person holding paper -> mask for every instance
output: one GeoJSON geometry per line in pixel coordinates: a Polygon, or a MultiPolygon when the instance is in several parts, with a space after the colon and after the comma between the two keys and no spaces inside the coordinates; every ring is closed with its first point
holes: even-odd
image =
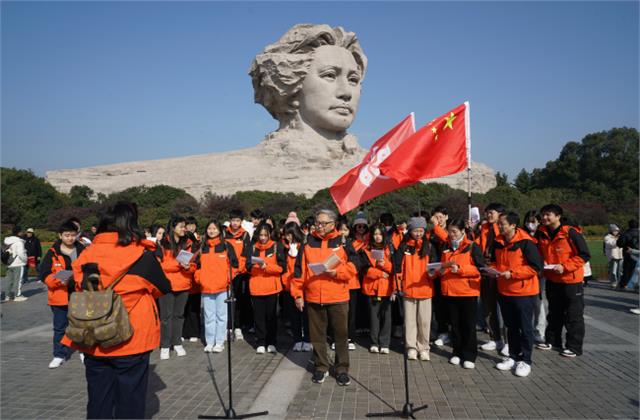
{"type": "Polygon", "coordinates": [[[362,283],[362,292],[368,299],[368,303],[370,319],[370,337],[371,341],[370,352],[374,353],[389,354],[391,335],[391,300],[395,298],[395,288],[393,264],[393,245],[389,243],[386,227],[382,224],[376,224],[371,229],[371,239],[368,245],[360,251],[362,261],[362,270],[365,274],[362,283]]]}
{"type": "MultiPolygon", "coordinates": [[[[479,347],[483,350],[488,351],[496,350],[502,351],[504,346],[502,326],[499,315],[497,282],[495,277],[483,274],[481,284],[481,303],[484,319],[489,328],[490,340],[479,347]]],[[[486,261],[490,261],[492,253],[494,239],[500,234],[498,226],[498,220],[500,215],[506,211],[506,207],[500,203],[491,203],[486,206],[484,210],[486,222],[481,225],[475,241],[480,247],[482,251],[486,261]]],[[[509,354],[504,351],[503,355],[507,356],[509,354]]]]}
{"type": "Polygon", "coordinates": [[[196,270],[196,265],[192,258],[198,247],[186,236],[186,219],[181,216],[173,216],[167,226],[166,233],[158,249],[158,253],[163,271],[171,283],[172,292],[162,296],[159,300],[161,322],[160,359],[165,360],[170,358],[170,351],[171,345],[178,356],[185,356],[186,352],[181,343],[182,330],[184,322],[184,311],[193,279],[193,274],[196,270]]]}
{"type": "Polygon", "coordinates": [[[496,364],[496,368],[503,371],[514,369],[515,375],[519,377],[525,377],[530,374],[532,362],[532,351],[534,342],[533,323],[534,309],[538,302],[539,286],[538,274],[543,268],[543,261],[534,241],[525,231],[518,227],[520,216],[513,212],[500,215],[498,224],[501,234],[495,238],[491,266],[498,271],[497,281],[501,311],[507,330],[509,354],[502,362],[496,364]]]}
{"type": "MultiPolygon", "coordinates": [[[[439,347],[450,343],[450,324],[447,305],[441,290],[441,280],[440,276],[434,276],[433,314],[435,318],[437,327],[437,337],[433,344],[439,347]]],[[[447,208],[441,205],[437,205],[433,210],[430,220],[433,227],[430,233],[430,239],[437,252],[439,258],[446,246],[448,238],[447,231],[447,225],[449,217],[447,208]]]]}
{"type": "Polygon", "coordinates": [[[396,253],[395,264],[396,273],[400,273],[405,325],[405,347],[408,359],[430,361],[430,348],[429,344],[433,290],[433,280],[427,272],[427,267],[430,261],[435,255],[435,249],[426,236],[427,223],[425,217],[412,217],[408,224],[409,233],[405,238],[396,253]]]}
{"type": "Polygon", "coordinates": [[[305,239],[298,220],[291,220],[291,214],[296,214],[291,212],[284,226],[283,239],[283,245],[286,253],[287,265],[287,271],[282,275],[283,291],[283,296],[287,311],[291,321],[291,329],[294,340],[293,352],[309,352],[312,348],[310,343],[308,315],[306,307],[301,312],[296,309],[295,302],[290,293],[291,287],[291,283],[294,273],[297,256],[303,251],[305,239]]]}
{"type": "MultiPolygon", "coordinates": [[[[355,224],[350,227],[346,217],[341,217],[337,220],[336,227],[342,238],[343,245],[349,243],[354,249],[356,253],[366,246],[369,240],[369,232],[368,223],[363,212],[358,212],[354,221],[355,224]]],[[[352,276],[349,282],[349,296],[348,341],[348,349],[353,352],[356,348],[354,341],[357,334],[357,325],[363,325],[360,312],[363,306],[359,304],[361,296],[360,291],[361,284],[360,283],[361,273],[358,272],[352,276]]],[[[335,343],[332,343],[332,349],[335,349],[335,343]]]]}
{"type": "Polygon", "coordinates": [[[349,370],[348,325],[349,281],[357,272],[359,264],[358,258],[350,243],[343,243],[340,235],[335,229],[336,215],[331,209],[321,209],[315,215],[315,229],[308,237],[303,252],[299,253],[295,268],[294,276],[291,280],[291,295],[295,300],[297,309],[301,311],[307,306],[309,321],[309,329],[314,357],[314,372],[312,378],[313,383],[322,383],[328,375],[329,363],[327,352],[327,328],[329,323],[333,331],[336,349],[335,360],[336,379],[339,386],[346,386],[350,384],[349,370]],[[309,269],[309,264],[320,263],[325,264],[332,261],[325,271],[316,274],[309,269]]]}
{"type": "Polygon", "coordinates": [[[257,226],[253,236],[251,247],[247,249],[245,256],[246,260],[246,268],[250,275],[249,288],[253,305],[254,318],[257,343],[256,354],[262,354],[266,351],[270,353],[276,353],[277,327],[277,310],[278,296],[282,288],[281,276],[287,269],[286,258],[282,243],[272,240],[273,227],[266,223],[262,223],[257,226]]]}
{"type": "Polygon", "coordinates": [[[448,239],[441,255],[441,268],[435,271],[441,276],[441,290],[448,312],[451,328],[452,355],[448,362],[454,365],[462,364],[463,368],[474,369],[477,355],[477,335],[475,326],[477,322],[477,300],[480,295],[480,284],[481,278],[479,268],[484,267],[485,263],[480,247],[468,238],[465,232],[465,219],[453,219],[448,225],[448,239]]]}
{"type": "Polygon", "coordinates": [[[67,319],[69,291],[73,291],[74,285],[73,279],[66,276],[60,277],[55,275],[67,270],[71,270],[72,264],[85,248],[81,243],[76,241],[77,227],[74,223],[65,222],[58,229],[58,239],[44,256],[40,269],[40,279],[48,288],[47,300],[53,315],[53,358],[48,367],[52,369],[60,366],[71,356],[71,349],[61,343],[68,323],[67,319]]]}
{"type": "Polygon", "coordinates": [[[231,267],[238,269],[238,261],[233,247],[225,241],[223,226],[217,221],[213,220],[207,223],[199,254],[196,258],[196,264],[197,268],[194,275],[194,280],[201,289],[204,314],[205,345],[204,352],[221,353],[224,349],[227,326],[227,292],[231,278],[231,267]]]}
{"type": "Polygon", "coordinates": [[[584,318],[584,299],[583,292],[584,265],[590,258],[589,250],[585,240],[576,228],[562,223],[563,208],[555,204],[548,204],[541,208],[542,224],[537,233],[538,248],[544,260],[544,264],[550,266],[543,271],[546,279],[546,293],[549,304],[549,310],[547,318],[548,323],[545,333],[545,343],[538,344],[537,348],[544,350],[549,350],[555,347],[561,351],[560,355],[571,358],[581,355],[585,331],[584,318]],[[566,327],[566,349],[562,345],[562,328],[566,327]]]}

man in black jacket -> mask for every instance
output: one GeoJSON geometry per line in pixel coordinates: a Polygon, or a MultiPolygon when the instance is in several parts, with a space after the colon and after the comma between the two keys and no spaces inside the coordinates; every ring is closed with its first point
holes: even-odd
{"type": "Polygon", "coordinates": [[[618,289],[624,289],[629,281],[632,275],[636,265],[636,261],[632,257],[631,249],[636,250],[640,249],[640,233],[638,221],[633,219],[628,222],[628,228],[617,241],[617,246],[623,249],[623,271],[621,279],[618,285],[618,289]]]}
{"type": "Polygon", "coordinates": [[[41,244],[39,240],[36,236],[33,228],[29,228],[26,232],[25,241],[25,247],[27,254],[27,265],[23,272],[23,276],[22,283],[24,284],[28,282],[28,272],[31,267],[35,268],[39,266],[39,261],[42,255],[41,244]]]}

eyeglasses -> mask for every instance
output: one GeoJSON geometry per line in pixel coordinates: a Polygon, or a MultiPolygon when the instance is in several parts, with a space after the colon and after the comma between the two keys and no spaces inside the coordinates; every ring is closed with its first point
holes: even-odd
{"type": "Polygon", "coordinates": [[[317,227],[325,227],[334,223],[336,222],[334,221],[325,221],[327,222],[320,221],[316,221],[316,223],[315,223],[317,227]]]}
{"type": "Polygon", "coordinates": [[[367,225],[361,224],[359,224],[354,227],[357,229],[367,229],[367,225]]]}

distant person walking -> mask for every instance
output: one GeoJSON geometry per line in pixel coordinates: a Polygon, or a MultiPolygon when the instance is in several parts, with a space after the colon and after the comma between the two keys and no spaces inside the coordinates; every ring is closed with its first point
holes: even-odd
{"type": "Polygon", "coordinates": [[[631,278],[634,272],[637,262],[634,258],[635,251],[640,250],[640,235],[638,220],[633,219],[628,222],[628,228],[617,241],[617,246],[623,249],[623,272],[620,281],[618,285],[618,289],[624,289],[631,278]]]}
{"type": "Polygon", "coordinates": [[[26,230],[25,242],[25,246],[27,254],[27,265],[24,271],[22,284],[28,282],[28,274],[30,268],[36,269],[39,265],[39,261],[42,255],[41,244],[39,240],[36,236],[33,227],[26,230]]]}
{"type": "Polygon", "coordinates": [[[611,287],[616,288],[621,279],[623,267],[622,263],[623,259],[623,250],[617,244],[617,242],[620,237],[620,230],[618,226],[614,224],[609,224],[609,233],[604,237],[603,244],[603,251],[608,260],[608,270],[611,287]]]}
{"type": "Polygon", "coordinates": [[[21,294],[21,284],[23,273],[27,264],[27,255],[25,247],[25,242],[22,238],[23,233],[21,226],[15,226],[12,230],[12,234],[4,239],[4,243],[3,252],[8,251],[7,272],[5,282],[3,289],[4,296],[2,302],[13,301],[20,302],[28,299],[21,294]]]}

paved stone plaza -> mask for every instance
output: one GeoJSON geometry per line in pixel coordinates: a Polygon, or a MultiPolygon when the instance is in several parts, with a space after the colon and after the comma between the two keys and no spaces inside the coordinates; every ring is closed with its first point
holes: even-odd
{"type": "MultiPolygon", "coordinates": [[[[630,313],[629,308],[638,307],[638,295],[611,291],[603,283],[595,284],[585,291],[587,329],[584,356],[568,360],[553,352],[535,351],[532,375],[524,379],[494,369],[498,354],[480,352],[475,370],[465,370],[447,363],[449,348],[432,348],[431,362],[410,362],[411,398],[415,405],[429,404],[427,409],[416,414],[418,418],[638,418],[638,355],[638,316],[630,313]]],[[[365,339],[351,355],[351,387],[339,387],[331,377],[321,385],[312,384],[305,370],[310,353],[292,353],[290,339],[282,335],[277,355],[255,355],[251,339],[233,345],[234,403],[237,412],[270,410],[270,418],[307,419],[363,418],[368,412],[389,411],[390,407],[401,408],[404,402],[402,362],[398,341],[393,345],[391,355],[369,355],[365,339]]],[[[1,342],[1,418],[85,418],[86,385],[83,366],[76,354],[58,370],[47,369],[52,350],[51,314],[42,285],[32,282],[25,286],[26,302],[1,304],[2,325],[1,342]]],[[[222,406],[216,388],[227,404],[227,358],[226,353],[206,356],[200,343],[186,343],[187,356],[160,362],[157,350],[152,354],[147,409],[150,418],[196,418],[200,414],[223,414],[222,406]],[[208,370],[209,360],[213,369],[211,375],[208,370]]],[[[480,333],[479,340],[487,338],[480,333]]]]}

